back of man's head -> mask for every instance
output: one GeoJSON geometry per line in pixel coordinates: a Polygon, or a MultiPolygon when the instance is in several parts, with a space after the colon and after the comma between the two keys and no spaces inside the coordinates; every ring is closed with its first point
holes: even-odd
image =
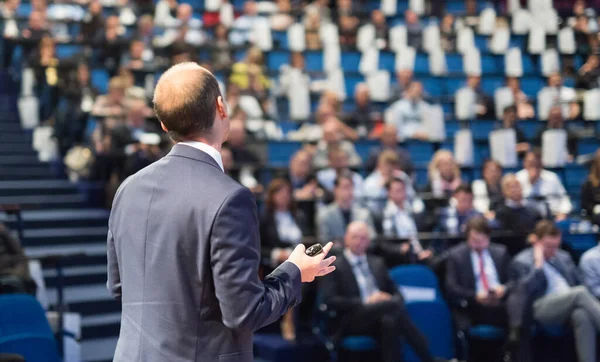
{"type": "Polygon", "coordinates": [[[217,98],[221,96],[218,82],[212,73],[192,62],[184,62],[176,65],[167,70],[160,78],[156,87],[153,101],[156,114],[158,118],[168,131],[172,139],[177,142],[200,136],[206,136],[211,133],[217,110],[217,98]]]}

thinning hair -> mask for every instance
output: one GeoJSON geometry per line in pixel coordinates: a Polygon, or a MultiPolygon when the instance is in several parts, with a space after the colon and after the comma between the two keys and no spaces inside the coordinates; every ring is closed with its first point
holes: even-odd
{"type": "Polygon", "coordinates": [[[170,68],[160,77],[155,90],[153,101],[154,109],[158,118],[168,130],[172,139],[177,142],[199,136],[210,134],[216,116],[217,104],[217,99],[221,94],[218,82],[212,73],[193,62],[183,62],[170,68]]]}

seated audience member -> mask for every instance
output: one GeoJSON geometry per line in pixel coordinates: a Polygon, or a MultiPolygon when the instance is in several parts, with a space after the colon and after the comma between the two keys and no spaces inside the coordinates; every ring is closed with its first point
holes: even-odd
{"type": "Polygon", "coordinates": [[[456,48],[456,40],[455,21],[454,14],[448,13],[443,16],[440,26],[440,41],[442,49],[446,52],[455,52],[456,48]]]}
{"type": "Polygon", "coordinates": [[[392,95],[391,100],[399,100],[404,98],[406,90],[408,89],[410,85],[413,81],[413,76],[414,74],[412,70],[408,69],[401,69],[396,74],[396,83],[392,85],[392,95]]]}
{"type": "Polygon", "coordinates": [[[256,2],[252,1],[246,1],[244,4],[244,11],[242,15],[235,19],[231,27],[229,38],[231,43],[235,46],[245,45],[251,41],[251,35],[255,25],[260,22],[267,22],[268,20],[258,14],[258,10],[256,2]]]}
{"type": "Polygon", "coordinates": [[[347,173],[352,176],[354,187],[354,196],[358,199],[362,198],[363,184],[363,179],[359,174],[350,170],[349,167],[348,155],[341,147],[331,147],[328,152],[329,168],[323,169],[316,173],[316,177],[319,184],[328,192],[332,192],[334,188],[334,182],[339,175],[347,173]]]}
{"type": "Polygon", "coordinates": [[[268,77],[264,72],[264,57],[262,51],[257,47],[250,47],[247,51],[245,59],[242,61],[235,63],[231,69],[231,75],[229,81],[233,84],[238,87],[240,91],[244,92],[251,88],[251,74],[255,79],[256,81],[261,83],[264,88],[269,89],[271,85],[268,77]]]}
{"type": "Polygon", "coordinates": [[[418,238],[418,230],[411,210],[408,206],[407,191],[407,187],[403,178],[397,177],[392,177],[386,184],[388,199],[383,211],[381,227],[384,236],[388,238],[395,238],[406,239],[409,241],[400,243],[394,242],[385,242],[381,244],[382,251],[389,266],[405,263],[410,263],[413,259],[420,261],[430,258],[432,254],[431,250],[426,250],[421,244],[418,238]]]}
{"type": "Polygon", "coordinates": [[[554,217],[557,221],[564,220],[572,210],[572,205],[568,195],[559,177],[554,173],[542,168],[540,152],[536,150],[527,153],[524,160],[524,169],[516,173],[517,178],[522,185],[524,198],[533,200],[542,199],[539,207],[541,211],[545,211],[545,205],[548,205],[551,215],[542,214],[543,217],[554,217]]]}
{"type": "Polygon", "coordinates": [[[372,237],[376,235],[373,221],[368,209],[363,208],[354,203],[354,188],[352,175],[347,173],[342,173],[336,177],[333,191],[334,197],[334,201],[319,211],[317,218],[318,239],[322,242],[328,242],[342,239],[346,229],[351,222],[356,221],[361,221],[366,223],[369,227],[369,232],[372,237]]]}
{"type": "Polygon", "coordinates": [[[368,225],[362,222],[352,222],[348,227],[344,237],[345,249],[336,264],[337,271],[323,278],[320,288],[325,302],[330,309],[336,311],[336,318],[333,322],[335,331],[334,339],[340,339],[347,335],[372,335],[377,339],[383,362],[395,362],[400,361],[399,337],[405,338],[422,362],[435,362],[429,350],[426,339],[412,321],[405,307],[403,298],[396,285],[391,279],[384,261],[375,256],[366,254],[371,242],[368,225]]]}
{"type": "Polygon", "coordinates": [[[587,59],[586,63],[582,65],[578,71],[577,80],[577,88],[584,89],[592,89],[600,87],[600,60],[598,54],[590,54],[587,59]]]}
{"type": "Polygon", "coordinates": [[[450,198],[456,188],[460,186],[462,182],[460,169],[453,156],[452,152],[447,150],[438,150],[434,155],[428,167],[428,174],[429,182],[424,191],[432,194],[431,196],[435,198],[450,198]]]}
{"type": "Polygon", "coordinates": [[[146,47],[151,48],[154,36],[154,21],[151,15],[147,14],[140,17],[134,37],[134,38],[138,39],[142,41],[146,47]]]}
{"type": "Polygon", "coordinates": [[[119,119],[123,117],[125,113],[125,100],[126,80],[120,77],[114,77],[110,79],[108,87],[108,94],[98,96],[92,108],[91,115],[98,117],[106,117],[117,118],[119,119]]]}
{"type": "Polygon", "coordinates": [[[239,166],[244,165],[251,165],[258,166],[261,162],[260,158],[256,154],[256,153],[247,147],[246,140],[247,135],[244,123],[243,121],[235,120],[230,121],[230,130],[228,135],[227,144],[232,154],[234,163],[239,166]]]}
{"type": "Polygon", "coordinates": [[[59,142],[59,148],[61,155],[65,155],[72,146],[83,142],[89,116],[95,100],[99,93],[97,89],[91,85],[89,69],[85,63],[80,63],[74,75],[72,74],[66,85],[62,90],[62,96],[65,102],[65,106],[64,113],[57,112],[55,127],[55,134],[59,142]]]}
{"type": "Polygon", "coordinates": [[[502,179],[502,190],[504,198],[504,203],[499,206],[496,211],[495,218],[500,230],[512,232],[516,235],[503,238],[503,242],[507,247],[510,254],[514,255],[526,247],[528,235],[532,232],[537,222],[541,221],[542,217],[536,208],[528,205],[523,198],[523,193],[521,184],[514,174],[507,174],[502,179]]]}
{"type": "Polygon", "coordinates": [[[398,130],[398,137],[402,139],[413,139],[426,140],[429,138],[424,119],[426,110],[429,105],[422,99],[423,93],[423,88],[421,82],[412,82],[408,88],[404,93],[404,97],[400,100],[392,104],[386,112],[386,117],[385,122],[396,126],[398,130]]]}
{"type": "Polygon", "coordinates": [[[317,144],[313,158],[313,166],[316,168],[323,168],[331,165],[329,162],[328,157],[329,149],[336,147],[344,151],[348,157],[348,165],[351,167],[356,167],[361,165],[362,161],[355,148],[353,143],[343,138],[344,137],[340,126],[340,121],[335,118],[332,118],[323,124],[323,139],[317,144]]]}
{"type": "MultiPolygon", "coordinates": [[[[29,39],[37,41],[41,40],[43,37],[51,35],[48,29],[46,14],[43,12],[34,10],[29,14],[28,23],[28,27],[22,30],[21,34],[23,38],[29,39]]],[[[29,54],[26,51],[24,55],[29,54]]]]}
{"type": "Polygon", "coordinates": [[[520,118],[517,117],[517,110],[516,106],[512,105],[504,108],[503,112],[502,127],[504,129],[512,129],[515,131],[516,139],[516,151],[521,158],[526,152],[530,150],[530,145],[527,140],[527,138],[521,128],[519,127],[518,122],[520,118]]]}
{"type": "Polygon", "coordinates": [[[269,20],[271,27],[274,31],[285,31],[294,23],[294,19],[291,15],[292,11],[292,5],[290,0],[276,0],[277,8],[277,12],[271,15],[269,20]]]}
{"type": "Polygon", "coordinates": [[[555,73],[548,77],[547,86],[538,92],[538,102],[539,108],[538,115],[540,119],[544,120],[548,118],[549,114],[550,108],[543,109],[541,105],[545,103],[540,100],[542,93],[554,100],[549,106],[560,105],[562,112],[563,118],[568,119],[574,119],[578,117],[580,113],[580,107],[577,101],[577,96],[575,90],[569,87],[563,86],[561,74],[555,73]]]}
{"type": "Polygon", "coordinates": [[[376,114],[373,109],[370,98],[369,89],[366,83],[358,83],[355,87],[354,97],[356,108],[344,117],[344,123],[358,132],[359,136],[364,138],[372,135],[378,120],[375,118],[376,114]]]}
{"type": "Polygon", "coordinates": [[[225,174],[229,175],[233,179],[242,185],[246,187],[255,193],[259,193],[263,191],[263,187],[258,181],[254,174],[254,168],[251,166],[240,166],[235,164],[233,157],[232,151],[225,146],[221,150],[221,156],[224,170],[225,174]]]}
{"type": "MultiPolygon", "coordinates": [[[[469,75],[467,78],[467,84],[461,89],[470,89],[474,94],[474,104],[471,105],[475,110],[474,114],[476,118],[482,118],[484,119],[495,118],[495,114],[493,108],[493,104],[492,100],[489,95],[484,93],[481,87],[481,77],[479,76],[469,75]]],[[[459,89],[457,92],[461,91],[459,89]]]]}
{"type": "Polygon", "coordinates": [[[159,0],[156,4],[154,16],[154,22],[157,27],[167,27],[175,21],[175,16],[177,12],[178,6],[177,0],[159,0]]]}
{"type": "Polygon", "coordinates": [[[379,154],[377,168],[364,180],[363,187],[363,191],[362,195],[364,200],[364,204],[375,214],[380,214],[385,206],[387,195],[387,191],[386,184],[394,177],[400,178],[405,182],[407,190],[407,208],[415,212],[419,212],[423,210],[422,200],[418,199],[410,178],[399,166],[399,159],[397,153],[392,150],[385,150],[379,154]]]}
{"type": "Polygon", "coordinates": [[[442,209],[438,221],[437,229],[442,232],[452,234],[462,234],[465,230],[467,222],[472,218],[476,216],[482,216],[474,207],[473,202],[474,198],[472,188],[467,184],[462,184],[457,187],[452,194],[452,198],[448,207],[442,209]]]}
{"type": "Polygon", "coordinates": [[[473,181],[471,187],[473,192],[475,209],[489,218],[493,218],[493,213],[503,202],[502,187],[501,189],[502,166],[495,160],[487,159],[482,166],[482,179],[473,181]]]}
{"type": "Polygon", "coordinates": [[[322,45],[319,31],[321,27],[322,20],[320,15],[317,9],[307,7],[305,14],[304,20],[305,32],[305,45],[307,50],[317,50],[321,49],[322,45]]]}
{"type": "MultiPolygon", "coordinates": [[[[267,261],[268,265],[275,268],[285,261],[292,251],[295,246],[302,242],[303,235],[306,235],[306,221],[302,213],[298,211],[292,197],[292,193],[291,186],[287,180],[278,178],[271,181],[267,189],[265,200],[265,211],[260,220],[260,226],[261,246],[263,261],[267,261]]],[[[283,337],[287,340],[295,340],[295,329],[292,309],[282,317],[281,329],[283,337]]]]}
{"type": "Polygon", "coordinates": [[[510,257],[505,247],[490,242],[491,229],[485,217],[478,216],[469,220],[466,226],[466,241],[449,249],[446,265],[445,283],[449,302],[453,307],[454,315],[459,330],[465,330],[474,325],[491,325],[501,327],[506,326],[507,319],[505,302],[513,284],[509,280],[510,257]]]}
{"type": "Polygon", "coordinates": [[[0,294],[4,294],[23,293],[35,295],[36,289],[36,284],[32,279],[29,272],[29,264],[22,248],[19,243],[11,234],[10,230],[0,223],[0,294]]]}
{"type": "Polygon", "coordinates": [[[520,82],[519,78],[515,77],[507,77],[506,82],[506,86],[511,90],[513,97],[514,105],[516,108],[516,116],[520,119],[530,119],[535,117],[535,112],[533,107],[529,99],[525,93],[521,89],[520,82]]]}
{"type": "Polygon", "coordinates": [[[422,48],[422,40],[423,26],[417,14],[412,10],[409,9],[404,12],[406,30],[407,32],[407,45],[414,48],[418,50],[422,48]]]}
{"type": "Polygon", "coordinates": [[[352,8],[353,5],[351,0],[339,0],[337,3],[337,18],[336,22],[338,26],[339,39],[340,45],[344,48],[351,48],[356,46],[357,34],[360,23],[359,17],[355,16],[355,12],[352,8]]]}
{"type": "Polygon", "coordinates": [[[600,299],[600,245],[599,245],[587,250],[581,257],[579,267],[580,267],[582,279],[584,284],[588,289],[596,298],[600,299]]]}
{"type": "Polygon", "coordinates": [[[143,41],[139,40],[133,40],[130,44],[129,53],[123,55],[120,64],[125,67],[129,69],[135,70],[142,69],[149,66],[153,65],[152,57],[148,57],[146,47],[143,41]]]}
{"type": "Polygon", "coordinates": [[[373,171],[377,165],[378,161],[379,155],[386,150],[392,150],[398,155],[398,167],[409,175],[412,175],[414,171],[414,167],[411,161],[409,153],[398,144],[397,137],[398,132],[395,125],[391,124],[383,124],[382,131],[379,137],[380,145],[374,147],[370,150],[368,159],[365,166],[367,172],[373,171]]]}
{"type": "Polygon", "coordinates": [[[311,200],[323,196],[323,191],[317,181],[315,176],[312,171],[311,166],[312,161],[310,153],[305,150],[298,150],[292,157],[290,161],[288,179],[292,187],[294,199],[299,201],[302,200],[311,200]]]}
{"type": "Polygon", "coordinates": [[[578,136],[572,131],[569,128],[565,123],[560,106],[552,106],[549,111],[547,122],[544,123],[537,133],[534,142],[534,146],[542,148],[542,140],[544,132],[548,130],[555,130],[564,129],[567,135],[567,148],[569,161],[573,161],[577,153],[578,136]]]}
{"type": "Polygon", "coordinates": [[[82,20],[81,24],[81,28],[79,36],[79,40],[83,40],[95,39],[100,36],[101,36],[104,24],[103,8],[101,0],[94,0],[89,3],[88,7],[88,11],[82,20]]]}
{"type": "Polygon", "coordinates": [[[376,9],[371,12],[371,23],[375,29],[375,40],[377,43],[377,47],[381,49],[383,48],[387,48],[388,39],[389,33],[389,27],[387,23],[386,18],[383,12],[378,9],[376,9]]]}
{"type": "Polygon", "coordinates": [[[225,70],[229,70],[233,64],[233,50],[231,44],[228,39],[228,30],[226,26],[220,23],[215,26],[214,34],[215,34],[211,44],[212,45],[212,49],[211,53],[212,63],[216,71],[225,70]]]}
{"type": "Polygon", "coordinates": [[[162,35],[158,36],[154,39],[154,46],[161,48],[165,48],[173,45],[178,42],[182,42],[194,46],[199,46],[205,43],[207,40],[206,34],[201,30],[202,22],[198,19],[193,18],[193,9],[191,4],[178,4],[176,18],[168,23],[165,31],[162,35]]]}
{"type": "Polygon", "coordinates": [[[597,150],[591,164],[589,174],[581,189],[581,204],[582,208],[586,213],[587,218],[597,225],[600,225],[600,150],[597,150]]]}
{"type": "Polygon", "coordinates": [[[511,278],[517,283],[517,287],[525,293],[528,301],[525,307],[524,324],[531,321],[535,321],[543,325],[550,326],[558,324],[569,323],[573,328],[578,361],[587,362],[596,360],[596,336],[600,328],[600,302],[590,293],[586,287],[580,285],[579,272],[570,255],[565,251],[560,249],[561,241],[561,232],[552,221],[545,220],[538,223],[535,228],[533,246],[518,254],[513,261],[511,268],[511,278]]]}
{"type": "Polygon", "coordinates": [[[120,66],[120,61],[123,45],[124,47],[124,40],[119,20],[117,16],[108,16],[105,21],[104,32],[94,41],[100,53],[99,57],[104,67],[108,69],[111,75],[114,75],[116,71],[120,66]]]}
{"type": "Polygon", "coordinates": [[[59,60],[56,54],[56,44],[53,38],[49,36],[45,36],[39,41],[39,50],[31,52],[30,57],[27,61],[29,67],[33,69],[36,80],[36,92],[38,96],[40,105],[39,112],[39,118],[43,121],[49,120],[54,118],[59,98],[59,85],[62,85],[64,78],[60,71],[63,67],[59,67],[64,61],[59,60]]]}

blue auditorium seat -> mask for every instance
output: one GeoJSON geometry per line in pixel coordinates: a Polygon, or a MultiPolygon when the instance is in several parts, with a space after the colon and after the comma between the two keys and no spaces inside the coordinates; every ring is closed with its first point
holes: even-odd
{"type": "Polygon", "coordinates": [[[509,43],[509,48],[515,48],[524,49],[526,44],[527,39],[524,35],[519,35],[511,34],[510,40],[509,43]]]}
{"type": "Polygon", "coordinates": [[[289,64],[290,60],[289,52],[282,50],[273,50],[268,53],[267,58],[267,69],[275,71],[279,71],[280,67],[285,64],[289,64]]]}
{"type": "Polygon", "coordinates": [[[450,0],[446,2],[445,7],[446,12],[457,15],[462,14],[466,12],[466,9],[464,1],[456,0],[450,0]]]}
{"type": "Polygon", "coordinates": [[[413,141],[406,141],[402,146],[408,151],[411,156],[413,162],[416,163],[429,162],[434,152],[434,146],[431,142],[413,141]]]}
{"type": "Polygon", "coordinates": [[[361,53],[356,51],[344,51],[341,55],[341,68],[346,72],[358,72],[361,57],[361,53]]]}
{"type": "Polygon", "coordinates": [[[269,165],[278,166],[287,166],[292,155],[303,147],[301,142],[285,141],[269,141],[267,145],[267,160],[269,165]]]}
{"type": "Polygon", "coordinates": [[[444,89],[445,95],[453,97],[455,94],[457,90],[466,85],[466,81],[464,77],[462,76],[458,77],[454,77],[448,76],[450,77],[442,78],[445,86],[444,89]]]}
{"type": "Polygon", "coordinates": [[[541,125],[539,120],[523,120],[518,123],[518,124],[528,140],[533,140],[535,137],[541,125]]]}
{"type": "Polygon", "coordinates": [[[591,154],[595,152],[598,148],[598,141],[594,139],[580,139],[577,144],[578,152],[579,155],[587,154],[591,154]]]}
{"type": "Polygon", "coordinates": [[[194,9],[195,12],[202,11],[204,8],[204,0],[181,0],[182,3],[186,3],[191,5],[194,9]]]}
{"type": "MultiPolygon", "coordinates": [[[[444,300],[439,299],[431,302],[414,302],[406,304],[406,308],[412,320],[427,339],[431,353],[436,357],[447,359],[453,358],[455,354],[454,349],[454,330],[451,313],[444,300]]],[[[403,362],[418,362],[419,359],[409,345],[403,346],[403,362]]]]}
{"type": "Polygon", "coordinates": [[[429,288],[435,289],[436,293],[436,299],[441,298],[441,292],[437,277],[429,267],[418,264],[412,265],[404,265],[395,267],[390,270],[390,276],[396,285],[429,288]]]}
{"type": "Polygon", "coordinates": [[[272,31],[272,36],[273,40],[279,49],[288,50],[289,47],[287,35],[287,32],[283,31],[272,31]]]}
{"type": "Polygon", "coordinates": [[[504,56],[491,55],[487,54],[481,54],[481,66],[483,75],[493,75],[504,74],[504,56]]]}
{"type": "Polygon", "coordinates": [[[536,64],[535,65],[534,60],[531,55],[523,51],[522,56],[523,74],[526,75],[539,75],[538,68],[536,64]]]}
{"type": "Polygon", "coordinates": [[[23,356],[26,361],[60,362],[57,343],[46,317],[45,313],[38,301],[33,297],[29,295],[17,294],[0,296],[0,353],[15,353],[23,356]]]}
{"type": "Polygon", "coordinates": [[[346,93],[348,97],[352,97],[354,93],[355,86],[359,83],[364,82],[364,77],[359,73],[354,73],[350,74],[345,74],[345,83],[346,93]]]}
{"type": "Polygon", "coordinates": [[[393,74],[395,73],[395,57],[394,53],[386,51],[381,51],[379,55],[379,63],[378,68],[382,70],[386,70],[393,74]]]}
{"type": "Polygon", "coordinates": [[[573,186],[579,188],[588,175],[588,169],[579,165],[575,164],[570,164],[565,166],[565,187],[573,186]]]}
{"type": "Polygon", "coordinates": [[[369,156],[371,149],[378,144],[377,142],[373,141],[361,140],[363,141],[359,141],[354,144],[356,150],[358,154],[364,162],[366,162],[369,156]]]}
{"type": "Polygon", "coordinates": [[[463,58],[461,54],[454,53],[452,54],[446,54],[446,59],[447,69],[448,73],[453,74],[463,74],[463,58]]]}
{"type": "Polygon", "coordinates": [[[542,89],[545,86],[546,82],[544,78],[540,76],[531,76],[529,77],[523,77],[520,79],[521,87],[522,91],[529,97],[533,99],[537,99],[537,95],[538,91],[542,89]]]}
{"type": "Polygon", "coordinates": [[[415,74],[430,74],[429,65],[428,55],[424,53],[417,53],[415,57],[414,69],[413,70],[415,74]]]}
{"type": "Polygon", "coordinates": [[[287,341],[278,334],[266,334],[256,333],[253,338],[254,356],[268,362],[277,362],[281,361],[292,362],[302,362],[316,358],[315,353],[324,348],[317,345],[317,341],[309,339],[303,339],[295,343],[287,341]]]}
{"type": "Polygon", "coordinates": [[[468,331],[469,335],[473,338],[485,340],[495,340],[504,338],[505,330],[501,328],[489,325],[476,325],[471,327],[470,327],[468,331]]]}
{"type": "Polygon", "coordinates": [[[457,131],[459,131],[461,127],[460,126],[460,122],[456,120],[449,120],[445,122],[446,137],[450,139],[453,139],[457,131]]]}
{"type": "Polygon", "coordinates": [[[578,254],[582,253],[595,246],[598,244],[598,237],[594,234],[571,234],[567,232],[563,234],[562,238],[564,244],[570,248],[570,249],[578,254]]]}
{"type": "Polygon", "coordinates": [[[470,122],[470,128],[472,132],[474,140],[483,141],[489,139],[489,133],[493,131],[496,127],[496,120],[474,120],[470,122]]]}
{"type": "Polygon", "coordinates": [[[505,76],[493,76],[489,75],[482,77],[481,82],[481,88],[485,94],[489,95],[490,97],[494,95],[494,92],[505,84],[505,76]]]}
{"type": "Polygon", "coordinates": [[[32,6],[30,2],[21,2],[16,12],[17,13],[17,17],[26,18],[28,18],[32,10],[32,6]]]}
{"type": "Polygon", "coordinates": [[[237,62],[243,61],[245,59],[246,55],[246,49],[236,49],[234,52],[234,60],[237,62]]]}
{"type": "Polygon", "coordinates": [[[58,44],[56,47],[56,54],[59,59],[64,59],[71,58],[81,53],[83,48],[79,45],[75,44],[58,44]]]}
{"type": "Polygon", "coordinates": [[[433,97],[437,97],[445,95],[445,86],[443,81],[441,77],[436,77],[430,76],[428,77],[424,77],[419,79],[423,85],[424,89],[426,93],[433,97]]]}
{"type": "Polygon", "coordinates": [[[305,67],[307,71],[319,72],[323,71],[323,51],[304,51],[305,61],[305,67]]]}
{"type": "Polygon", "coordinates": [[[109,76],[108,72],[102,68],[100,68],[91,70],[91,84],[102,94],[106,94],[108,90],[109,76]]]}
{"type": "Polygon", "coordinates": [[[478,50],[479,49],[482,54],[487,51],[488,43],[488,36],[485,35],[475,34],[474,39],[475,46],[478,50]]]}

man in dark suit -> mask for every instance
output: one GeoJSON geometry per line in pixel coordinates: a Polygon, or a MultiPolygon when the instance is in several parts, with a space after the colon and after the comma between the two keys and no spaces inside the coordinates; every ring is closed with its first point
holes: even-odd
{"type": "Polygon", "coordinates": [[[561,239],[561,232],[552,221],[544,220],[537,224],[534,231],[534,242],[533,247],[524,250],[516,256],[511,267],[511,279],[515,281],[523,294],[522,304],[508,310],[509,314],[522,314],[523,329],[526,330],[527,324],[534,320],[543,325],[555,325],[571,322],[574,332],[577,355],[580,362],[596,361],[596,334],[600,329],[600,302],[590,293],[586,287],[580,285],[579,271],[568,253],[560,249],[561,239]]]}
{"type": "Polygon", "coordinates": [[[301,299],[301,282],[309,282],[332,271],[333,257],[323,259],[332,245],[326,245],[322,254],[312,257],[306,255],[304,245],[297,246],[288,259],[263,281],[259,281],[260,242],[255,200],[251,192],[224,174],[219,150],[228,133],[229,123],[227,108],[214,75],[194,63],[181,63],[169,69],[161,77],[154,92],[154,108],[163,128],[177,143],[167,156],[130,177],[121,186],[115,198],[109,222],[108,243],[108,287],[112,295],[123,303],[120,335],[113,361],[168,361],[172,362],[207,361],[253,362],[252,339],[253,331],[276,320],[301,299]]]}
{"type": "Polygon", "coordinates": [[[482,216],[477,216],[467,221],[466,230],[467,241],[450,249],[446,263],[446,289],[450,303],[455,307],[455,316],[459,329],[465,330],[472,325],[486,324],[502,327],[506,325],[505,301],[510,290],[509,274],[510,258],[504,246],[490,243],[491,229],[486,219],[482,216]]]}
{"type": "Polygon", "coordinates": [[[349,224],[345,237],[345,249],[336,266],[338,271],[330,275],[322,280],[320,287],[325,303],[331,308],[337,312],[337,336],[352,335],[372,335],[378,339],[383,361],[388,362],[400,362],[399,337],[404,336],[423,362],[435,361],[428,348],[426,339],[411,320],[404,305],[404,301],[395,284],[389,276],[388,271],[383,260],[377,257],[365,254],[371,242],[369,234],[369,226],[361,221],[356,221],[349,224]]]}

